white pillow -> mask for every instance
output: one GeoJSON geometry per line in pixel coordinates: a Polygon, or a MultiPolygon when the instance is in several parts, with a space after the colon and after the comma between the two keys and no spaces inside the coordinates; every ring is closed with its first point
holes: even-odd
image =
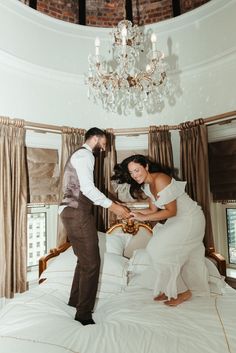
{"type": "MultiPolygon", "coordinates": [[[[129,261],[129,265],[128,269],[129,273],[129,278],[128,282],[129,286],[135,286],[143,288],[153,289],[155,281],[156,274],[154,269],[152,268],[150,259],[148,253],[143,249],[139,249],[134,252],[132,257],[129,261]]],[[[221,276],[218,270],[214,264],[207,258],[205,258],[205,262],[208,272],[208,282],[210,289],[211,294],[222,294],[224,288],[226,284],[223,276],[221,276]]],[[[206,293],[206,290],[202,291],[206,293]]]]}
{"type": "Polygon", "coordinates": [[[127,284],[127,280],[128,262],[129,260],[124,257],[123,256],[112,253],[104,253],[104,260],[102,265],[100,269],[100,281],[106,280],[112,282],[118,283],[122,282],[122,284],[125,280],[125,284],[127,284]]]}
{"type": "Polygon", "coordinates": [[[125,287],[125,286],[113,283],[107,282],[99,282],[98,285],[98,292],[97,290],[96,298],[102,299],[103,298],[108,298],[112,295],[116,295],[123,292],[125,287]]]}
{"type": "Polygon", "coordinates": [[[132,235],[124,233],[122,232],[124,231],[120,231],[113,234],[107,234],[106,241],[106,250],[107,252],[114,253],[118,255],[123,255],[125,249],[132,237],[132,235]]]}
{"type": "Polygon", "coordinates": [[[116,294],[122,292],[127,285],[128,279],[127,271],[128,269],[128,259],[124,258],[123,256],[112,253],[104,253],[104,260],[100,270],[99,283],[98,285],[97,298],[103,298],[108,297],[112,294],[116,294]]]}
{"type": "MultiPolygon", "coordinates": [[[[75,267],[76,266],[77,258],[74,253],[72,247],[69,247],[66,251],[55,257],[50,260],[49,260],[47,268],[41,275],[40,278],[54,278],[56,274],[60,273],[59,274],[64,277],[70,275],[68,276],[73,276],[75,267]]],[[[106,233],[100,232],[98,232],[99,245],[99,249],[101,260],[102,261],[103,261],[104,253],[106,250],[106,240],[107,236],[106,233]]]]}
{"type": "Polygon", "coordinates": [[[128,284],[129,286],[133,286],[141,288],[153,289],[154,288],[154,284],[156,280],[156,272],[151,265],[151,260],[149,255],[145,249],[138,249],[133,252],[133,256],[131,257],[129,261],[128,272],[128,284]]]}
{"type": "Polygon", "coordinates": [[[72,247],[69,247],[66,251],[62,253],[58,256],[49,261],[48,266],[45,271],[41,274],[40,278],[51,278],[55,277],[56,274],[61,274],[59,275],[64,276],[73,275],[77,260],[76,256],[74,255],[72,247]]]}
{"type": "Polygon", "coordinates": [[[226,285],[226,282],[224,281],[224,277],[223,275],[222,277],[217,268],[211,260],[207,258],[205,258],[205,262],[208,272],[208,280],[210,288],[211,293],[220,294],[222,294],[224,289],[226,285]]]}
{"type": "Polygon", "coordinates": [[[148,230],[144,227],[139,227],[139,229],[138,233],[134,236],[132,236],[130,240],[125,249],[124,254],[125,257],[130,258],[132,257],[135,250],[140,249],[144,249],[146,248],[149,241],[150,241],[151,237],[150,231],[148,230]]]}
{"type": "Polygon", "coordinates": [[[138,249],[133,252],[133,256],[130,258],[129,263],[128,271],[133,273],[134,274],[139,274],[141,273],[149,267],[151,266],[151,260],[149,255],[145,249],[138,249]]]}
{"type": "Polygon", "coordinates": [[[98,231],[97,234],[98,232],[99,245],[99,249],[101,260],[103,259],[104,254],[106,251],[106,245],[107,237],[106,233],[98,231]]]}
{"type": "MultiPolygon", "coordinates": [[[[123,285],[127,285],[127,279],[128,259],[116,254],[112,253],[101,253],[101,244],[103,244],[103,250],[104,248],[104,243],[107,237],[105,233],[103,235],[99,234],[99,241],[100,253],[102,260],[100,270],[100,282],[104,282],[115,283],[123,285]]],[[[54,258],[48,266],[46,270],[41,274],[40,278],[51,278],[56,279],[61,277],[65,278],[66,276],[72,280],[77,260],[77,257],[74,255],[72,246],[58,256],[54,258]]]]}

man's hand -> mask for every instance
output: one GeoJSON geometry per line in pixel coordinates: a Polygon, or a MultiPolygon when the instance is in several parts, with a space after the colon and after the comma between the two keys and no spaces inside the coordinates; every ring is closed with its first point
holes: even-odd
{"type": "Polygon", "coordinates": [[[109,210],[116,214],[118,218],[129,218],[130,216],[130,212],[128,208],[119,204],[112,202],[112,204],[109,208],[109,210]]]}

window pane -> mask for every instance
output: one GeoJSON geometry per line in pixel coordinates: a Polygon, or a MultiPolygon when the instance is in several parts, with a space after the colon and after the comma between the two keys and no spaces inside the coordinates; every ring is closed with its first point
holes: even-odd
{"type": "Polygon", "coordinates": [[[46,212],[35,212],[37,213],[29,214],[27,216],[27,226],[28,248],[28,253],[27,266],[34,266],[38,265],[38,261],[40,257],[45,255],[47,250],[46,247],[46,212]]]}
{"type": "Polygon", "coordinates": [[[236,208],[228,208],[226,209],[227,223],[227,231],[228,243],[229,263],[234,264],[236,264],[236,208]]]}

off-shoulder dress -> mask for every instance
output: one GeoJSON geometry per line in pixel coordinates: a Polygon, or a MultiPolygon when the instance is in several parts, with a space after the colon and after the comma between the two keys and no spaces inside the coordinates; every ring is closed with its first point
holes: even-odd
{"type": "Polygon", "coordinates": [[[144,184],[144,192],[159,209],[165,209],[165,205],[174,200],[177,202],[177,215],[166,220],[165,224],[157,223],[153,230],[153,237],[149,242],[146,249],[150,257],[155,276],[154,285],[154,296],[164,292],[168,298],[176,298],[178,294],[190,289],[194,295],[209,295],[208,274],[205,262],[205,249],[203,244],[203,240],[205,228],[205,218],[202,209],[196,202],[191,199],[185,191],[186,182],[176,181],[173,177],[170,184],[154,196],[151,192],[148,184],[144,184]]]}

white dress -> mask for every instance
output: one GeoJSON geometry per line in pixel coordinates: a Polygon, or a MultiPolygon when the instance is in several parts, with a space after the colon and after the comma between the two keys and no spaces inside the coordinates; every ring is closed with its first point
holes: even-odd
{"type": "Polygon", "coordinates": [[[150,197],[153,203],[160,209],[165,209],[165,205],[174,200],[177,202],[177,212],[176,216],[169,218],[164,224],[158,223],[153,229],[153,236],[149,242],[146,249],[150,257],[154,275],[154,294],[155,296],[161,293],[165,293],[169,299],[176,298],[178,294],[190,289],[193,294],[202,295],[209,295],[208,274],[205,262],[205,249],[202,241],[204,236],[205,226],[205,218],[201,208],[198,204],[189,197],[185,191],[186,182],[177,181],[172,178],[171,183],[158,193],[155,198],[151,193],[148,184],[145,184],[144,189],[145,194],[150,197]]]}

